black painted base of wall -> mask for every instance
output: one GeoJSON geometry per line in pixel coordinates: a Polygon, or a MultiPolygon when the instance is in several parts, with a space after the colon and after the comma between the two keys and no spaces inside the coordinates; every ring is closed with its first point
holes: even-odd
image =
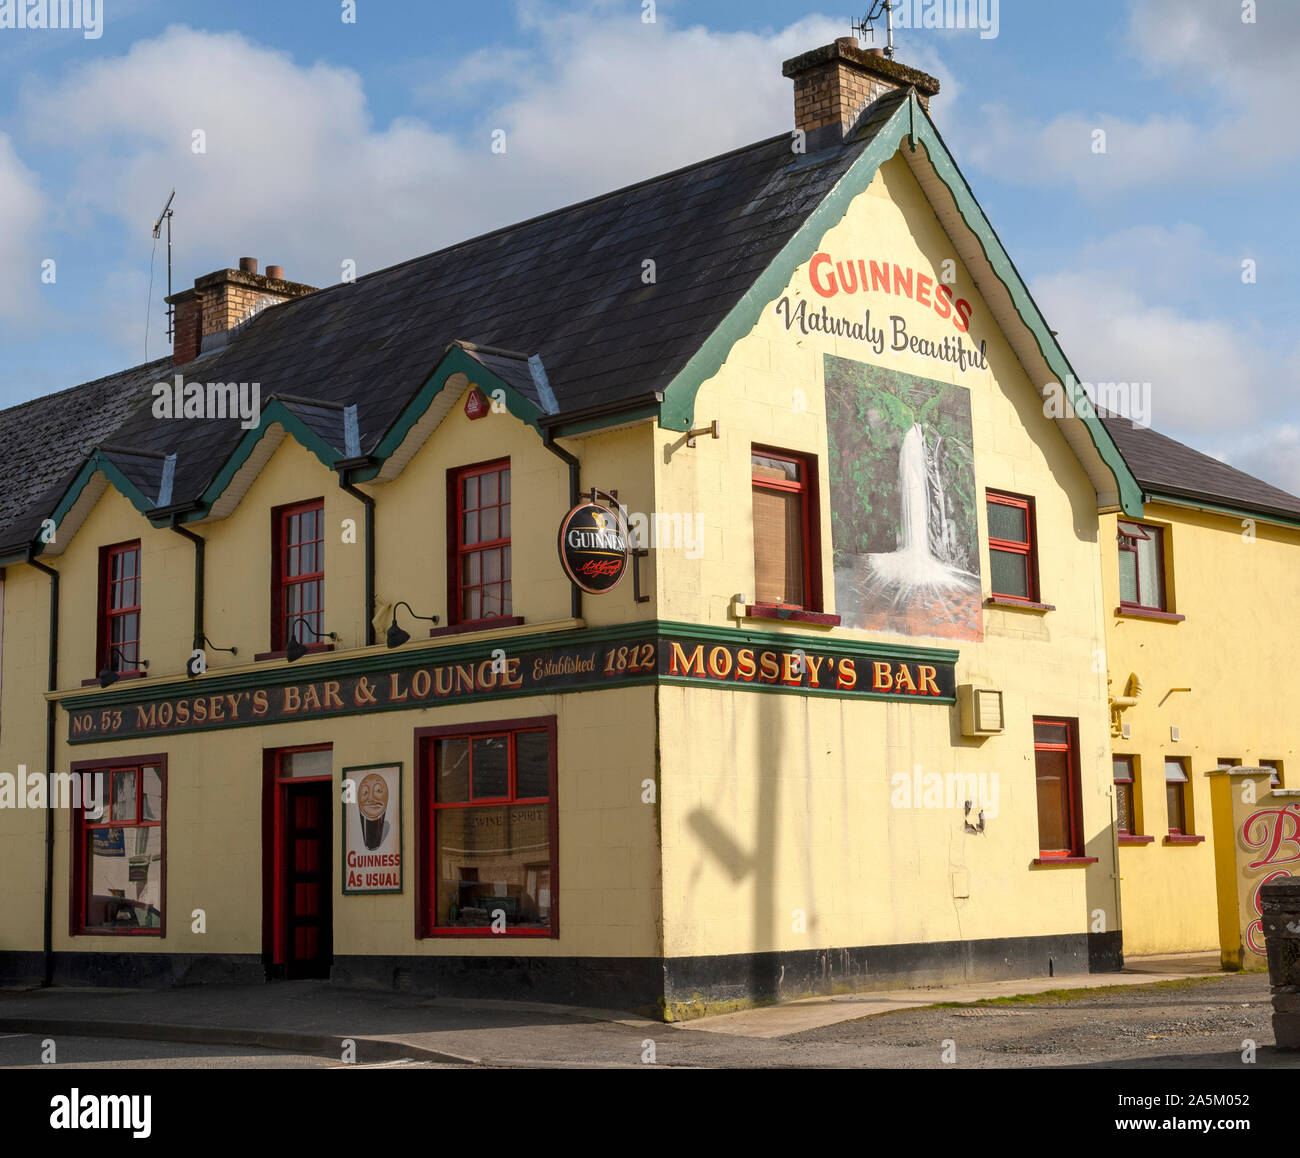
{"type": "Polygon", "coordinates": [[[723,1007],[908,986],[1033,978],[1066,974],[1119,971],[1123,966],[1121,932],[943,942],[668,959],[665,963],[665,1001],[674,1018],[700,1016],[723,1007]]]}
{"type": "MultiPolygon", "coordinates": [[[[1123,965],[1121,933],[1089,934],[679,958],[619,958],[336,955],[330,979],[334,985],[454,997],[518,1000],[628,1010],[647,1016],[680,1019],[786,999],[917,985],[1016,979],[1119,970],[1123,965]]],[[[54,955],[55,985],[153,988],[207,984],[267,984],[266,965],[255,955],[59,952],[54,955]]],[[[44,958],[38,952],[0,951],[0,986],[40,985],[44,958]]]]}

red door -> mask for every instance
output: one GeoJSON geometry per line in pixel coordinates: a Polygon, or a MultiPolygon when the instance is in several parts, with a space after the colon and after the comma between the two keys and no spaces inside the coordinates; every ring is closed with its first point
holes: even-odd
{"type": "Polygon", "coordinates": [[[332,844],[330,784],[317,782],[299,783],[281,783],[283,796],[281,814],[284,826],[282,842],[283,890],[281,903],[285,976],[289,978],[328,978],[332,961],[332,844]]]}

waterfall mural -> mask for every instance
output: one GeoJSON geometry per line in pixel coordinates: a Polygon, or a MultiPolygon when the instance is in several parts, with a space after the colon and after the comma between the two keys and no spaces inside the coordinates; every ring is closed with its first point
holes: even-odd
{"type": "Polygon", "coordinates": [[[907,635],[977,640],[983,639],[978,531],[969,391],[964,388],[825,355],[825,367],[836,607],[845,627],[907,635]]]}

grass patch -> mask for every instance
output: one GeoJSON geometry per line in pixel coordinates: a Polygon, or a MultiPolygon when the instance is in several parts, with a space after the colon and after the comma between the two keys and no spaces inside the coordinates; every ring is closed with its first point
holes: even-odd
{"type": "Polygon", "coordinates": [[[1132,985],[1108,985],[1077,989],[1054,989],[1035,994],[1012,995],[993,998],[986,998],[973,1002],[947,1002],[937,1003],[924,1007],[931,1009],[1036,1005],[1041,1004],[1062,1004],[1100,995],[1113,995],[1117,992],[1128,992],[1173,991],[1190,989],[1212,982],[1222,982],[1225,978],[1259,976],[1251,973],[1220,973],[1200,977],[1179,979],[1132,985]]]}

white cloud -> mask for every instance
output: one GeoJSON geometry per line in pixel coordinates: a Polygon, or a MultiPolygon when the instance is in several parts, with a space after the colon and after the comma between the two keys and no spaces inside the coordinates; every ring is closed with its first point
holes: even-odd
{"type": "Polygon", "coordinates": [[[0,232],[0,295],[0,317],[15,321],[32,317],[41,288],[41,262],[48,255],[39,254],[35,237],[45,209],[37,178],[21,161],[9,137],[0,132],[0,232]]]}
{"type": "Polygon", "coordinates": [[[1146,75],[1161,78],[1187,106],[1203,111],[1202,116],[1125,114],[1104,108],[1105,95],[1089,96],[1091,106],[1044,121],[995,103],[962,114],[970,145],[964,152],[973,163],[1005,180],[1029,184],[1070,184],[1086,197],[1099,198],[1193,179],[1199,184],[1236,181],[1242,172],[1256,173],[1300,155],[1300,118],[1294,117],[1295,63],[1300,56],[1300,3],[1259,4],[1259,23],[1242,23],[1242,5],[1232,0],[1131,0],[1128,32],[1123,42],[1146,75]],[[1105,153],[1095,152],[1093,133],[1105,131],[1105,153]]]}
{"type": "Polygon", "coordinates": [[[177,283],[250,254],[285,266],[288,277],[321,284],[337,280],[345,258],[365,272],[792,128],[791,84],[781,76],[781,61],[840,32],[830,20],[809,19],[768,35],[718,33],[639,21],[602,2],[574,12],[524,5],[521,19],[535,35],[537,61],[504,90],[494,81],[520,58],[474,54],[447,82],[497,97],[461,137],[413,117],[375,126],[360,76],[328,64],[304,65],[242,37],[174,27],[118,56],[89,64],[54,86],[27,89],[24,115],[34,137],[50,148],[68,147],[81,159],[67,201],[73,213],[114,216],[142,243],[168,189],[176,185],[177,283]],[[492,152],[492,131],[506,130],[506,154],[492,152]],[[195,129],[206,135],[206,153],[192,152],[195,129]]]}
{"type": "Polygon", "coordinates": [[[1150,423],[1155,429],[1293,492],[1300,492],[1297,440],[1300,422],[1300,348],[1270,334],[1261,324],[1228,318],[1215,311],[1213,293],[1201,299],[1191,287],[1240,282],[1239,259],[1214,251],[1202,230],[1186,225],[1166,227],[1148,226],[1122,231],[1084,248],[1069,270],[1035,279],[1031,290],[1084,381],[1150,383],[1150,423]]]}

